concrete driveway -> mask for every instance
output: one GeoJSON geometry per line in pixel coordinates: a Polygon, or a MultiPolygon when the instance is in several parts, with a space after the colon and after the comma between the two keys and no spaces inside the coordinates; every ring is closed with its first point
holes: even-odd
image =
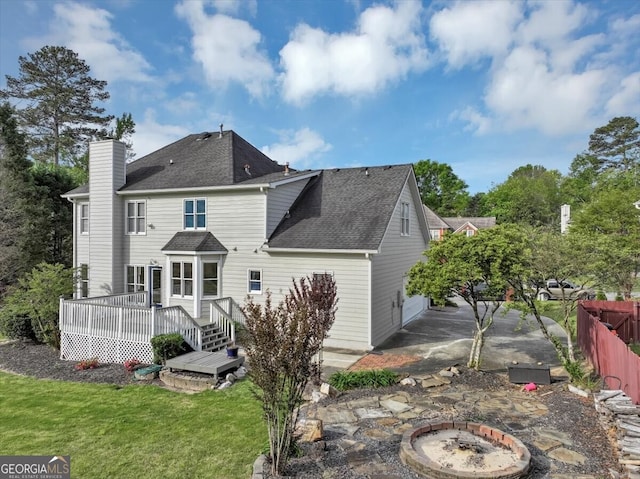
{"type": "MultiPolygon", "coordinates": [[[[472,308],[461,300],[456,300],[458,307],[435,307],[426,311],[374,350],[371,354],[387,354],[420,356],[420,360],[401,367],[392,369],[414,374],[432,373],[455,364],[466,365],[475,328],[472,308]]],[[[494,316],[494,323],[486,334],[482,357],[481,369],[485,371],[494,371],[505,372],[508,365],[515,361],[522,363],[534,363],[541,362],[552,367],[560,366],[560,362],[553,347],[542,335],[534,318],[521,321],[519,312],[513,311],[507,312],[501,307],[494,316]]],[[[325,366],[332,369],[345,369],[362,356],[356,352],[327,350],[324,356],[325,366]]],[[[543,318],[550,332],[558,337],[565,343],[566,337],[560,326],[550,319],[543,318]]]]}

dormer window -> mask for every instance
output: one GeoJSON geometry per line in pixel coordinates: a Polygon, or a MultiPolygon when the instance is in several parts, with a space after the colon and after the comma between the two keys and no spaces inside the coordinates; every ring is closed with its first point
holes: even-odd
{"type": "Polygon", "coordinates": [[[206,229],[206,199],[184,199],[184,229],[206,229]]]}

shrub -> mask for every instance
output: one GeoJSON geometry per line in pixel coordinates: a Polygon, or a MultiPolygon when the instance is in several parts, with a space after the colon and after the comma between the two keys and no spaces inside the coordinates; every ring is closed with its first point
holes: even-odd
{"type": "Polygon", "coordinates": [[[11,306],[7,305],[0,309],[0,332],[7,337],[11,339],[22,339],[35,340],[35,334],[32,327],[30,318],[24,314],[16,311],[11,306]]]}
{"type": "Polygon", "coordinates": [[[99,363],[98,358],[94,357],[95,358],[86,359],[81,361],[75,365],[75,369],[77,370],[81,370],[94,369],[98,367],[99,363]]]}
{"type": "MultiPolygon", "coordinates": [[[[65,267],[61,264],[53,264],[41,263],[31,271],[19,279],[18,285],[7,294],[4,307],[2,308],[3,328],[11,329],[16,333],[29,335],[29,331],[25,324],[25,318],[29,318],[32,330],[36,340],[59,349],[60,345],[59,316],[59,297],[72,294],[73,288],[73,270],[65,267]]],[[[9,330],[5,334],[9,334],[9,330]]]]}
{"type": "Polygon", "coordinates": [[[396,383],[398,378],[397,374],[391,371],[384,369],[378,370],[346,371],[340,371],[333,374],[329,377],[329,382],[332,386],[341,391],[360,388],[374,388],[390,386],[396,383]]]}
{"type": "Polygon", "coordinates": [[[599,300],[606,301],[607,299],[605,292],[601,290],[599,290],[596,295],[596,298],[594,299],[599,300]]]}
{"type": "Polygon", "coordinates": [[[178,333],[170,333],[168,334],[162,334],[151,338],[151,343],[154,355],[153,362],[157,364],[165,364],[167,360],[178,356],[188,350],[183,337],[178,333]]]}

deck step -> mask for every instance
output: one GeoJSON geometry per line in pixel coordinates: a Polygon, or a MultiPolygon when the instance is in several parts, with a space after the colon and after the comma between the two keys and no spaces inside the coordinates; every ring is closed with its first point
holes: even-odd
{"type": "Polygon", "coordinates": [[[211,374],[219,377],[228,371],[235,369],[244,363],[244,357],[232,358],[227,358],[226,353],[222,352],[212,352],[198,351],[185,354],[166,361],[166,366],[171,370],[175,369],[180,370],[211,374]]]}

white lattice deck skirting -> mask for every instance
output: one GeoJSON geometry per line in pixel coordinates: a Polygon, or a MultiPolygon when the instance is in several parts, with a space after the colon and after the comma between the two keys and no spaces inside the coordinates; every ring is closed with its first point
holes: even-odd
{"type": "Polygon", "coordinates": [[[122,339],[102,337],[75,333],[61,332],[61,359],[76,361],[92,358],[97,358],[100,363],[123,363],[128,360],[135,358],[144,363],[151,363],[153,359],[153,354],[151,345],[149,341],[141,342],[122,339]]]}

